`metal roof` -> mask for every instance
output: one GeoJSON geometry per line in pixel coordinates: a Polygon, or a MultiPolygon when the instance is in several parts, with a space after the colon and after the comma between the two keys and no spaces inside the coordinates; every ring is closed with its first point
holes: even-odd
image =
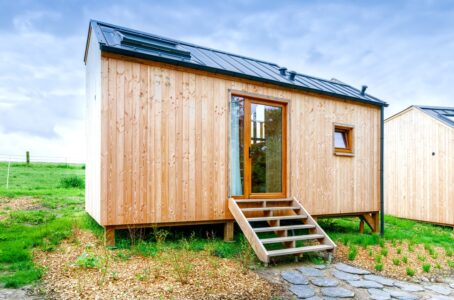
{"type": "Polygon", "coordinates": [[[451,126],[452,127],[454,127],[454,107],[445,107],[425,106],[414,106],[417,108],[431,116],[451,126]]]}
{"type": "Polygon", "coordinates": [[[389,106],[385,102],[344,83],[337,80],[327,80],[290,71],[273,63],[225,52],[167,38],[97,21],[91,20],[90,26],[95,34],[100,45],[101,50],[150,60],[157,61],[239,77],[278,85],[337,97],[382,106],[389,106]]]}

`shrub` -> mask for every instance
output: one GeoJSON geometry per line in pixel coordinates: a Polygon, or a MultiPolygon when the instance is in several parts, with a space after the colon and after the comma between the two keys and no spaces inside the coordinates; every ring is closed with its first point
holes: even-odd
{"type": "Polygon", "coordinates": [[[416,272],[415,271],[414,269],[407,267],[406,269],[406,273],[407,275],[412,277],[413,276],[414,276],[416,272]]]}
{"type": "Polygon", "coordinates": [[[408,257],[407,256],[403,256],[402,258],[402,262],[406,264],[408,263],[408,257]]]}
{"type": "Polygon", "coordinates": [[[383,264],[381,263],[377,263],[375,266],[375,270],[378,271],[382,271],[383,269],[383,264]]]}
{"type": "Polygon", "coordinates": [[[417,255],[418,260],[420,260],[422,262],[426,261],[426,257],[423,255],[417,255]]]}
{"type": "Polygon", "coordinates": [[[448,265],[449,267],[454,269],[454,261],[450,260],[448,260],[448,265]]]}
{"type": "Polygon", "coordinates": [[[388,249],[386,248],[382,248],[380,252],[382,255],[386,257],[388,254],[388,249]]]}
{"type": "Polygon", "coordinates": [[[397,249],[397,254],[401,254],[402,250],[400,247],[398,248],[397,249]]]}
{"type": "Polygon", "coordinates": [[[351,261],[355,260],[355,259],[358,253],[357,250],[358,249],[354,246],[350,246],[349,248],[348,259],[351,261]]]}
{"type": "Polygon", "coordinates": [[[414,252],[414,246],[413,245],[409,243],[408,246],[408,251],[410,252],[414,252]]]}
{"type": "Polygon", "coordinates": [[[400,261],[398,258],[394,258],[393,260],[392,258],[392,261],[395,266],[399,266],[401,262],[400,261]]]}
{"type": "Polygon", "coordinates": [[[64,188],[81,188],[81,189],[85,187],[85,183],[83,179],[81,177],[74,175],[70,175],[72,176],[63,177],[60,181],[60,186],[64,188]]]}
{"type": "Polygon", "coordinates": [[[376,255],[375,258],[375,262],[377,263],[381,263],[382,259],[382,256],[380,255],[376,255]]]}
{"type": "Polygon", "coordinates": [[[88,254],[84,252],[83,254],[78,257],[76,261],[76,265],[82,268],[92,269],[93,268],[98,268],[100,265],[100,261],[98,257],[97,256],[88,254]]]}
{"type": "Polygon", "coordinates": [[[368,253],[369,257],[372,257],[373,255],[373,250],[371,249],[369,249],[368,253]]]}
{"type": "Polygon", "coordinates": [[[445,252],[446,256],[449,257],[453,256],[453,250],[451,249],[446,249],[445,252]]]}
{"type": "Polygon", "coordinates": [[[431,265],[429,264],[423,264],[422,267],[423,271],[427,273],[430,271],[431,267],[431,265]]]}

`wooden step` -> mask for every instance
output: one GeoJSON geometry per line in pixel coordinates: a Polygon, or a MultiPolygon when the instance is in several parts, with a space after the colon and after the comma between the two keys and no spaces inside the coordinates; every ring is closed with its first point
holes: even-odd
{"type": "Polygon", "coordinates": [[[257,232],[262,232],[281,231],[285,230],[304,229],[308,229],[315,228],[315,225],[309,224],[304,224],[302,225],[297,225],[281,226],[267,227],[263,227],[253,228],[254,232],[259,233],[257,232]]]}
{"type": "Polygon", "coordinates": [[[278,199],[238,199],[234,201],[238,203],[238,204],[247,203],[268,202],[290,202],[294,200],[290,198],[284,198],[280,199],[280,198],[278,199]]]}
{"type": "Polygon", "coordinates": [[[267,255],[270,257],[285,255],[300,254],[298,253],[314,252],[319,251],[332,250],[334,247],[330,245],[314,245],[312,246],[308,246],[293,248],[288,248],[284,249],[274,250],[267,251],[267,255]]]}
{"type": "Polygon", "coordinates": [[[261,217],[257,217],[247,218],[247,221],[250,222],[266,221],[281,220],[299,220],[306,219],[307,217],[307,215],[292,215],[290,216],[277,216],[261,217]]]}
{"type": "Polygon", "coordinates": [[[296,241],[307,240],[322,239],[325,237],[321,234],[308,234],[306,235],[290,236],[286,237],[268,238],[264,239],[260,239],[260,241],[264,244],[268,244],[285,242],[296,241]]]}
{"type": "Polygon", "coordinates": [[[302,209],[298,206],[283,206],[281,207],[262,207],[246,208],[242,208],[240,209],[244,212],[250,212],[267,211],[273,211],[292,210],[297,210],[302,209]]]}

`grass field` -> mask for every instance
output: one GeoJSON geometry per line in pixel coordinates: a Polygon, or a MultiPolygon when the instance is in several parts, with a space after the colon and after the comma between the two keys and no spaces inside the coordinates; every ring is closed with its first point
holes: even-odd
{"type": "MultiPolygon", "coordinates": [[[[79,230],[87,230],[96,235],[101,243],[102,229],[84,211],[84,165],[76,165],[36,163],[29,165],[19,163],[13,163],[10,170],[9,189],[6,188],[7,163],[0,163],[0,286],[17,287],[33,282],[42,277],[46,269],[33,262],[37,252],[52,253],[63,239],[74,236],[79,230]]],[[[365,230],[366,234],[358,234],[358,219],[328,219],[319,221],[321,225],[339,246],[339,257],[380,272],[395,272],[409,276],[421,273],[429,273],[446,266],[454,268],[453,258],[454,242],[452,229],[386,216],[386,231],[384,239],[365,230]]],[[[245,267],[258,266],[257,260],[241,234],[237,232],[234,243],[222,242],[222,227],[205,226],[207,227],[182,227],[169,230],[155,229],[118,232],[117,247],[104,255],[127,260],[130,256],[153,257],[160,257],[160,253],[172,253],[179,250],[178,257],[184,257],[188,251],[196,258],[202,252],[214,257],[233,259],[245,267]]],[[[85,251],[71,263],[80,267],[89,267],[100,268],[99,263],[103,258],[85,251]]],[[[178,260],[171,262],[161,261],[165,264],[175,265],[177,275],[182,270],[188,275],[192,266],[183,261],[178,260]]],[[[323,262],[316,256],[307,256],[310,261],[317,263],[323,262]]]]}

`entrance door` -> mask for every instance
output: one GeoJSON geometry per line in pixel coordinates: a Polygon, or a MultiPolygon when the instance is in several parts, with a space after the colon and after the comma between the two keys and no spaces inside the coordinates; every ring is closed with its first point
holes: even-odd
{"type": "Polygon", "coordinates": [[[240,198],[277,198],[286,196],[286,182],[285,178],[286,172],[286,105],[281,103],[233,96],[231,104],[230,160],[230,189],[231,195],[240,198]]]}

